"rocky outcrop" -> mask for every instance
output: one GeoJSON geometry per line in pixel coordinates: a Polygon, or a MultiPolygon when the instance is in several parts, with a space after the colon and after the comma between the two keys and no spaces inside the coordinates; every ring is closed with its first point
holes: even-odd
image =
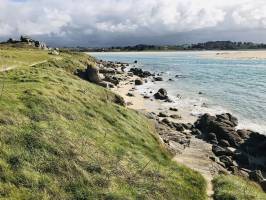
{"type": "Polygon", "coordinates": [[[98,67],[90,65],[88,65],[86,70],[85,73],[86,79],[91,82],[94,83],[99,84],[97,83],[101,82],[101,77],[100,79],[99,71],[98,67]]]}
{"type": "Polygon", "coordinates": [[[155,99],[164,100],[168,99],[167,92],[165,89],[161,88],[162,89],[159,89],[157,93],[154,94],[155,99]]]}
{"type": "Polygon", "coordinates": [[[266,173],[266,136],[249,130],[236,130],[238,122],[237,118],[228,113],[219,115],[213,116],[205,114],[200,117],[195,124],[196,129],[200,131],[200,136],[205,140],[212,144],[213,144],[212,150],[215,155],[219,158],[219,160],[224,166],[226,168],[234,173],[237,171],[245,171],[244,168],[253,171],[249,176],[249,178],[259,183],[265,188],[265,180],[263,177],[262,173],[252,170],[260,170],[266,173]]]}
{"type": "Polygon", "coordinates": [[[150,76],[152,76],[152,74],[148,71],[144,71],[140,68],[131,68],[130,71],[131,72],[135,75],[141,77],[142,78],[146,78],[150,76]]]}
{"type": "Polygon", "coordinates": [[[231,145],[231,146],[236,147],[243,143],[243,139],[240,137],[235,129],[238,123],[237,119],[230,114],[226,113],[224,114],[213,116],[208,115],[210,114],[205,114],[199,118],[199,120],[195,123],[195,127],[199,129],[200,131],[204,133],[204,136],[208,138],[210,133],[211,134],[215,134],[218,144],[220,141],[227,142],[231,145]]]}

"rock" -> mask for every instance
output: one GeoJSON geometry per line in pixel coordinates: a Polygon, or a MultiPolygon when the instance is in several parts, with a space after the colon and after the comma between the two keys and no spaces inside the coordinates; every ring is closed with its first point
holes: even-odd
{"type": "Polygon", "coordinates": [[[177,131],[183,132],[185,130],[183,126],[181,125],[183,124],[176,123],[172,123],[172,124],[177,131]]]}
{"type": "Polygon", "coordinates": [[[136,79],[135,81],[135,85],[143,85],[143,81],[140,79],[136,79]]]}
{"type": "Polygon", "coordinates": [[[110,74],[115,74],[116,72],[116,70],[112,68],[108,67],[109,68],[103,67],[105,68],[100,68],[99,71],[100,73],[107,74],[105,73],[110,74]]]}
{"type": "Polygon", "coordinates": [[[167,80],[169,81],[174,81],[174,80],[170,78],[170,79],[167,80]]]}
{"type": "Polygon", "coordinates": [[[226,155],[231,156],[231,154],[228,150],[217,145],[213,145],[212,148],[213,153],[217,156],[219,156],[226,155]]]}
{"type": "Polygon", "coordinates": [[[127,75],[131,77],[135,76],[134,75],[132,72],[128,72],[127,75]]]}
{"type": "Polygon", "coordinates": [[[133,62],[136,64],[139,62],[136,60],[133,62]]]}
{"type": "Polygon", "coordinates": [[[149,99],[150,97],[146,95],[145,94],[143,98],[145,99],[149,99]]]}
{"type": "Polygon", "coordinates": [[[234,164],[231,158],[227,156],[223,155],[219,157],[219,160],[224,163],[227,168],[232,167],[230,166],[234,166],[234,164]]]}
{"type": "Polygon", "coordinates": [[[105,81],[113,83],[114,85],[118,85],[120,81],[116,76],[109,75],[105,75],[104,79],[105,81]]]}
{"type": "Polygon", "coordinates": [[[217,162],[217,158],[214,156],[209,156],[209,159],[215,162],[217,162]]]}
{"type": "Polygon", "coordinates": [[[127,96],[132,97],[136,96],[132,93],[127,93],[127,96]]]}
{"type": "Polygon", "coordinates": [[[171,127],[173,127],[172,122],[171,122],[166,118],[164,118],[161,122],[171,127]]]}
{"type": "Polygon", "coordinates": [[[174,111],[177,112],[179,110],[176,108],[170,107],[169,109],[170,111],[174,111]]]}
{"type": "Polygon", "coordinates": [[[208,141],[215,140],[217,141],[217,137],[216,137],[215,133],[211,133],[213,132],[209,133],[206,135],[206,138],[208,141]]]}
{"type": "Polygon", "coordinates": [[[165,113],[161,112],[158,114],[158,117],[167,117],[169,116],[165,113]]]}
{"type": "Polygon", "coordinates": [[[163,81],[163,78],[161,77],[154,77],[154,80],[157,81],[163,81]]]}
{"type": "Polygon", "coordinates": [[[159,89],[157,93],[154,94],[155,99],[164,100],[168,99],[167,92],[165,89],[161,88],[162,89],[159,89]]]}
{"type": "Polygon", "coordinates": [[[96,66],[88,65],[85,73],[86,75],[86,79],[89,81],[93,83],[97,83],[98,84],[101,80],[99,75],[99,71],[97,67],[96,66]]]}
{"type": "Polygon", "coordinates": [[[204,93],[200,92],[197,94],[201,95],[204,93]]]}
{"type": "Polygon", "coordinates": [[[260,170],[253,170],[255,171],[251,171],[249,174],[249,178],[254,181],[259,183],[265,180],[264,179],[264,178],[260,170]]]}
{"type": "Polygon", "coordinates": [[[183,118],[179,115],[170,115],[171,118],[176,119],[180,119],[183,118]]]}
{"type": "Polygon", "coordinates": [[[191,131],[192,134],[195,135],[201,135],[202,134],[200,130],[195,128],[194,127],[191,131]]]}
{"type": "Polygon", "coordinates": [[[152,75],[149,71],[144,71],[140,68],[131,68],[130,71],[134,75],[138,76],[142,78],[146,78],[152,75]]]}
{"type": "Polygon", "coordinates": [[[223,139],[228,141],[230,145],[231,146],[236,147],[240,145],[243,141],[243,139],[239,136],[235,130],[235,128],[237,124],[237,119],[230,114],[226,113],[224,114],[213,116],[208,115],[210,114],[205,114],[199,118],[195,124],[195,128],[196,127],[201,130],[204,134],[207,134],[211,132],[215,133],[216,136],[218,141],[222,140],[223,139]]]}
{"type": "Polygon", "coordinates": [[[237,130],[237,134],[243,139],[245,139],[249,138],[249,137],[252,132],[253,131],[247,130],[241,129],[243,130],[237,130]]]}
{"type": "Polygon", "coordinates": [[[183,123],[182,125],[185,129],[190,130],[194,127],[193,126],[191,123],[183,123]]]}
{"type": "Polygon", "coordinates": [[[223,147],[229,147],[230,145],[228,141],[223,139],[219,141],[219,145],[223,147]]]}

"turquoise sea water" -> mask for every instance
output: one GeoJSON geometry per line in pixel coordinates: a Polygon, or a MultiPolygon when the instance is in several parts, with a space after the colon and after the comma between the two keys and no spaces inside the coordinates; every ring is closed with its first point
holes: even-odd
{"type": "Polygon", "coordinates": [[[164,72],[163,76],[165,81],[151,87],[165,87],[174,99],[178,93],[182,96],[182,100],[178,100],[178,104],[185,104],[188,106],[195,107],[193,110],[194,114],[200,114],[204,112],[216,113],[227,112],[231,112],[239,118],[241,128],[249,128],[260,132],[266,134],[266,60],[242,60],[216,59],[203,57],[200,52],[160,52],[156,53],[151,52],[143,53],[93,53],[91,54],[99,59],[114,61],[119,61],[132,63],[134,60],[138,60],[138,67],[157,73],[164,72]],[[185,78],[175,78],[175,74],[185,76],[185,78]],[[195,106],[203,103],[208,106],[195,106]],[[173,82],[166,81],[170,78],[173,79],[173,82]],[[204,94],[198,95],[199,91],[204,94]]]}

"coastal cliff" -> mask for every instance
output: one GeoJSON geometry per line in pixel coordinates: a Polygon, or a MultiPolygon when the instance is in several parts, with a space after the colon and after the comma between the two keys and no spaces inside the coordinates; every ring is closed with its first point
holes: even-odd
{"type": "MultiPolygon", "coordinates": [[[[167,199],[198,200],[207,198],[207,184],[201,173],[183,166],[189,163],[178,164],[174,160],[178,161],[175,155],[182,155],[185,149],[193,148],[193,140],[197,137],[202,141],[207,140],[202,137],[205,132],[198,123],[178,123],[179,118],[178,109],[171,107],[168,114],[161,111],[160,113],[133,110],[135,105],[129,99],[134,102],[134,96],[138,95],[135,86],[145,84],[146,79],[155,77],[156,82],[162,79],[153,73],[132,67],[129,63],[99,61],[92,57],[85,54],[61,50],[57,55],[35,48],[16,48],[8,46],[0,47],[1,66],[5,66],[1,71],[2,89],[0,103],[0,116],[1,144],[0,159],[1,197],[8,199],[167,199]],[[123,83],[129,91],[121,91],[123,83]]],[[[219,171],[228,174],[232,172],[221,162],[215,162],[216,156],[204,157],[215,164],[214,197],[221,200],[229,193],[237,199],[238,192],[248,188],[250,198],[265,198],[264,194],[259,186],[243,179],[232,176],[226,176],[226,181],[222,183],[223,176],[219,176],[219,171]],[[237,189],[225,190],[228,184],[236,184],[237,189]]],[[[155,93],[140,97],[146,101],[157,103],[164,101],[171,103],[166,90],[161,89],[155,93]],[[150,101],[153,97],[158,100],[150,101]]]]}
{"type": "Polygon", "coordinates": [[[37,49],[18,49],[6,47],[0,50],[1,66],[7,66],[11,68],[3,68],[0,75],[3,88],[0,101],[0,142],[1,146],[0,157],[0,197],[7,199],[185,199],[205,199],[206,195],[205,191],[206,183],[200,174],[186,167],[177,164],[171,160],[171,154],[161,145],[153,123],[142,114],[124,107],[123,99],[119,96],[104,88],[89,82],[77,76],[78,72],[96,64],[95,59],[87,55],[73,52],[60,52],[60,55],[52,55],[45,51],[37,49]]]}

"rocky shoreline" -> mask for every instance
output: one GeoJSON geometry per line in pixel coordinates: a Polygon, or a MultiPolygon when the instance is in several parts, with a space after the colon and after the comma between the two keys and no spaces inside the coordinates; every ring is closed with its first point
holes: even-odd
{"type": "MultiPolygon", "coordinates": [[[[160,108],[156,110],[151,109],[144,112],[147,117],[155,122],[157,130],[162,141],[169,150],[175,154],[182,154],[185,149],[189,147],[193,138],[199,139],[210,145],[213,152],[205,156],[215,165],[213,174],[222,173],[226,173],[233,174],[245,177],[260,184],[266,192],[266,180],[264,177],[266,174],[266,136],[260,134],[254,131],[241,129],[237,131],[238,119],[229,113],[226,113],[213,116],[206,114],[202,115],[193,123],[181,121],[182,116],[178,112],[178,108],[171,107],[172,100],[168,96],[167,91],[163,88],[159,88],[158,91],[147,91],[142,96],[142,101],[149,103],[156,103],[160,106],[160,102],[166,102],[170,104],[169,109],[161,111],[160,108]]],[[[121,85],[127,85],[124,97],[125,100],[119,99],[119,104],[122,105],[132,106],[134,104],[129,100],[134,98],[136,87],[151,81],[156,82],[163,81],[162,75],[149,72],[135,67],[136,61],[131,65],[127,63],[105,61],[99,60],[96,67],[89,64],[86,70],[77,72],[80,77],[103,87],[113,89],[122,87],[121,85]]]]}

